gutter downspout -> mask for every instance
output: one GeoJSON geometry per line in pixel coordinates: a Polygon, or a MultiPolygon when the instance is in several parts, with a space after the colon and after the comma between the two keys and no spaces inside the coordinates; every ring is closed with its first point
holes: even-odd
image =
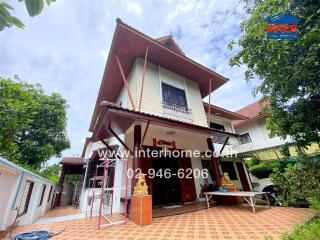
{"type": "Polygon", "coordinates": [[[14,201],[12,205],[11,210],[17,210],[17,208],[15,207],[18,196],[21,188],[22,182],[24,175],[25,172],[23,170],[20,176],[18,187],[15,195],[14,201]]]}

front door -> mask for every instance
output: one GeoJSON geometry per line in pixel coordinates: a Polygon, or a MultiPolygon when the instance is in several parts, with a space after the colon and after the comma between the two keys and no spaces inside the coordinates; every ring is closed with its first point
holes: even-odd
{"type": "Polygon", "coordinates": [[[180,184],[178,176],[173,173],[177,173],[179,168],[178,159],[171,157],[166,157],[152,158],[152,168],[154,169],[155,175],[152,181],[152,193],[153,205],[165,205],[179,203],[181,202],[181,197],[180,184]],[[170,177],[166,177],[164,173],[168,169],[170,169],[171,175],[170,177]]]}
{"type": "Polygon", "coordinates": [[[185,202],[191,202],[196,200],[197,196],[196,197],[196,192],[193,174],[193,172],[191,160],[189,157],[184,157],[179,160],[179,168],[182,169],[183,169],[184,174],[184,178],[180,178],[180,185],[182,201],[185,202]]]}

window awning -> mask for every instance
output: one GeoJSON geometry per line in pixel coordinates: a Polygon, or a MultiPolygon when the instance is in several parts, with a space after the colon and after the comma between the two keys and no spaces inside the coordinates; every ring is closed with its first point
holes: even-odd
{"type": "Polygon", "coordinates": [[[211,128],[193,124],[160,116],[155,115],[143,112],[140,112],[124,108],[117,105],[116,104],[103,101],[100,106],[100,111],[94,129],[92,137],[92,141],[98,141],[112,137],[112,133],[108,130],[109,126],[117,135],[123,134],[136,122],[142,122],[167,127],[171,127],[177,129],[183,130],[206,135],[209,137],[213,136],[217,136],[233,138],[238,138],[238,134],[216,130],[211,128]]]}

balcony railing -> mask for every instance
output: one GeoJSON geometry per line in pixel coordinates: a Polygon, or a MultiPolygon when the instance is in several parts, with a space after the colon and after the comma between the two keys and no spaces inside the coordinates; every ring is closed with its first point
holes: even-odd
{"type": "Polygon", "coordinates": [[[165,101],[162,101],[162,105],[165,113],[176,113],[187,116],[191,116],[192,114],[192,112],[190,108],[187,108],[183,106],[173,103],[165,101]]]}

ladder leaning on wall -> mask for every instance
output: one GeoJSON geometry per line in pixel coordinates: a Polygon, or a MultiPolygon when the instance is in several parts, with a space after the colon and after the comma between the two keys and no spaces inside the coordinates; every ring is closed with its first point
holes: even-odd
{"type": "MultiPolygon", "coordinates": [[[[115,179],[115,170],[116,164],[118,159],[108,158],[100,158],[101,163],[97,165],[94,177],[89,180],[93,180],[91,199],[89,202],[90,206],[90,218],[92,218],[93,209],[94,205],[94,201],[100,199],[98,221],[98,229],[109,226],[119,224],[126,223],[127,221],[128,197],[128,193],[127,189],[128,185],[128,178],[127,173],[125,179],[125,186],[120,188],[120,190],[125,190],[125,202],[124,219],[114,221],[110,218],[113,214],[113,201],[115,186],[114,187],[115,179]],[[101,194],[96,194],[94,190],[97,186],[99,180],[101,180],[100,184],[101,186],[101,194]],[[103,168],[103,176],[98,176],[99,168],[103,168]],[[107,211],[110,206],[110,214],[108,217],[107,211]],[[112,175],[111,173],[110,175],[112,167],[114,171],[112,175]],[[109,187],[111,182],[113,184],[109,187]]],[[[128,160],[127,162],[127,170],[128,168],[128,160]]]]}

